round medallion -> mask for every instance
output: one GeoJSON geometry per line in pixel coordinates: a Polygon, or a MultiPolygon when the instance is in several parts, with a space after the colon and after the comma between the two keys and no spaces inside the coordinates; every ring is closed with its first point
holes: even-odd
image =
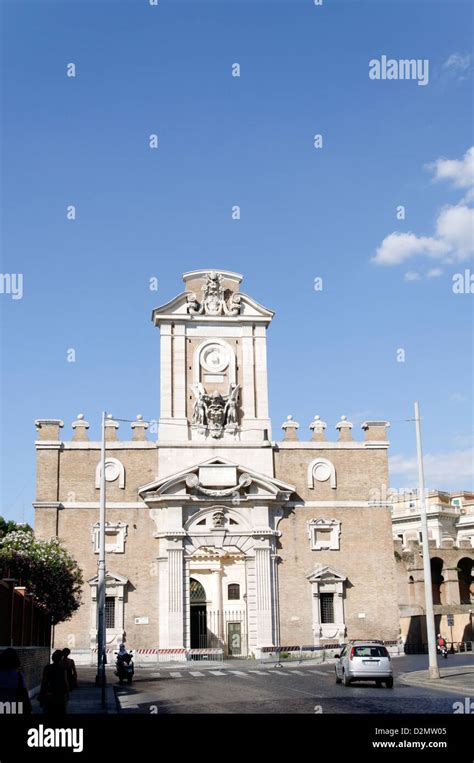
{"type": "Polygon", "coordinates": [[[210,373],[219,373],[225,370],[229,364],[229,360],[228,353],[224,347],[218,344],[207,345],[201,354],[201,364],[204,370],[210,373]]]}
{"type": "Polygon", "coordinates": [[[317,481],[325,481],[329,478],[331,474],[331,470],[328,464],[320,463],[315,468],[314,472],[314,476],[317,481]]]}
{"type": "Polygon", "coordinates": [[[118,464],[113,461],[106,461],[105,466],[105,478],[107,482],[111,482],[116,480],[120,474],[120,468],[118,464]]]}

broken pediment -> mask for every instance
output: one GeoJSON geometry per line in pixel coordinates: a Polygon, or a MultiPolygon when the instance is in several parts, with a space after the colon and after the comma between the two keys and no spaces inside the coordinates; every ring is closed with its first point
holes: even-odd
{"type": "Polygon", "coordinates": [[[172,501],[205,501],[219,499],[236,500],[287,501],[295,490],[294,486],[282,482],[266,475],[249,470],[238,464],[219,458],[214,458],[155,481],[139,489],[139,495],[149,505],[172,501]]]}
{"type": "Polygon", "coordinates": [[[239,287],[242,275],[226,271],[208,270],[200,270],[184,274],[183,279],[188,289],[167,303],[154,309],[152,313],[152,320],[157,327],[163,321],[178,317],[188,320],[214,320],[218,318],[231,318],[235,319],[248,318],[269,323],[273,317],[274,313],[258,303],[247,295],[240,292],[239,287]]]}

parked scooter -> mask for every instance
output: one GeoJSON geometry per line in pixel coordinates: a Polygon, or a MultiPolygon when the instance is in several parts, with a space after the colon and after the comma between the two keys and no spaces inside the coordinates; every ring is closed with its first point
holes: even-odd
{"type": "Polygon", "coordinates": [[[118,652],[116,652],[116,667],[115,674],[119,679],[121,685],[124,681],[131,684],[134,674],[133,651],[128,652],[122,643],[118,652]]]}

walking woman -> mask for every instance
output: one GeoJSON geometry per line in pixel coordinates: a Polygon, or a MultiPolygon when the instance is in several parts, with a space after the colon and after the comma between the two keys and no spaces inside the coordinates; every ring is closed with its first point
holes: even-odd
{"type": "Polygon", "coordinates": [[[66,666],[63,660],[63,654],[61,650],[55,650],[52,655],[52,663],[45,666],[43,673],[43,677],[40,691],[38,699],[45,715],[60,717],[66,715],[66,709],[69,698],[69,691],[67,679],[66,666]]]}
{"type": "Polygon", "coordinates": [[[62,651],[64,664],[65,662],[68,685],[70,691],[76,688],[78,684],[77,679],[77,673],[75,663],[73,659],[69,657],[70,653],[70,649],[65,647],[62,651]]]}

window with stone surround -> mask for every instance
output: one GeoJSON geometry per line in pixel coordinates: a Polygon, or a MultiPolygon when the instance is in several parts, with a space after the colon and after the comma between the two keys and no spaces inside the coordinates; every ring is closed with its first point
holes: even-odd
{"type": "Polygon", "coordinates": [[[340,643],[344,639],[346,631],[344,611],[344,598],[347,579],[344,573],[326,565],[318,565],[307,578],[311,585],[312,613],[314,642],[317,646],[324,640],[334,640],[340,643]]]}
{"type": "MultiPolygon", "coordinates": [[[[109,570],[106,574],[106,592],[105,623],[108,641],[114,642],[118,645],[123,639],[125,618],[124,608],[126,593],[126,589],[129,582],[127,578],[119,574],[109,570]]],[[[98,582],[98,575],[88,581],[90,587],[91,599],[91,607],[90,611],[91,619],[90,637],[92,646],[96,645],[98,622],[97,600],[98,582]]]]}
{"type": "Polygon", "coordinates": [[[308,536],[310,540],[311,550],[339,550],[340,544],[341,522],[335,519],[320,518],[308,521],[308,536]]]}
{"type": "MultiPolygon", "coordinates": [[[[125,553],[125,541],[127,536],[128,526],[126,523],[120,521],[115,523],[107,522],[105,528],[105,547],[106,553],[125,553]]],[[[94,553],[99,554],[100,534],[100,525],[98,521],[92,527],[92,538],[94,553]]]]}

